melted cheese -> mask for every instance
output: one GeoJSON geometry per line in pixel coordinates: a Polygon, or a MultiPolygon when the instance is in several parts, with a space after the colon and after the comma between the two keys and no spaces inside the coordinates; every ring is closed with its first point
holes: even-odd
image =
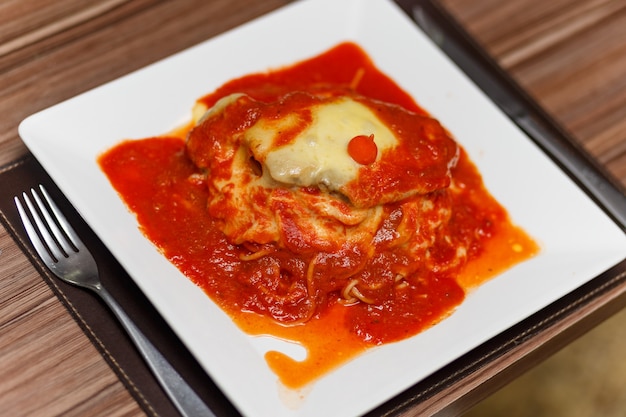
{"type": "Polygon", "coordinates": [[[320,186],[332,191],[338,191],[347,183],[356,179],[361,166],[347,153],[348,143],[357,135],[372,135],[379,150],[378,159],[384,150],[394,147],[399,142],[391,130],[380,121],[371,109],[349,97],[340,97],[333,101],[321,103],[310,108],[311,121],[307,123],[307,127],[288,143],[276,146],[280,139],[281,132],[287,131],[301,122],[298,114],[290,113],[276,119],[262,118],[244,133],[244,140],[250,148],[255,158],[263,163],[272,179],[282,183],[300,186],[320,186]]]}

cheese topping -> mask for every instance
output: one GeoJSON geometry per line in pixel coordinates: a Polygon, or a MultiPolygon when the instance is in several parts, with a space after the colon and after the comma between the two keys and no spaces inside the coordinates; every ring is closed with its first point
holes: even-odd
{"type": "Polygon", "coordinates": [[[244,133],[244,140],[250,148],[255,158],[263,163],[272,178],[278,182],[300,186],[322,186],[331,191],[338,191],[347,183],[356,179],[362,165],[356,162],[348,153],[348,144],[357,135],[372,135],[379,151],[378,160],[384,150],[394,147],[399,141],[390,130],[379,120],[371,109],[349,97],[340,97],[336,100],[315,105],[310,108],[311,121],[304,130],[299,133],[295,139],[284,145],[275,146],[281,133],[302,122],[296,113],[291,113],[277,119],[262,118],[244,133]]]}

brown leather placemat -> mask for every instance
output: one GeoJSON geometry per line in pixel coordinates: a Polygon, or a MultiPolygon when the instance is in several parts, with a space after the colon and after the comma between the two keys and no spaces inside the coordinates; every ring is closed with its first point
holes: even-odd
{"type": "Polygon", "coordinates": [[[62,194],[48,175],[32,155],[27,156],[0,169],[0,218],[10,233],[38,270],[42,277],[65,306],[144,410],[150,415],[172,416],[178,414],[123,329],[105,305],[92,293],[65,283],[54,277],[41,262],[33,251],[15,208],[13,197],[39,184],[43,184],[91,251],[98,264],[103,284],[119,303],[135,323],[214,411],[218,416],[240,416],[237,411],[224,396],[137,287],[128,275],[62,194]]]}
{"type": "MultiPolygon", "coordinates": [[[[44,185],[92,252],[98,263],[103,283],[138,326],[214,411],[218,416],[236,416],[240,415],[206,374],[107,249],[69,203],[34,157],[28,156],[0,169],[0,219],[52,289],[144,410],[150,415],[171,416],[177,413],[115,318],[105,305],[89,292],[64,283],[51,275],[32,250],[18,216],[12,197],[39,184],[44,185]]],[[[521,343],[527,341],[601,295],[626,281],[626,260],[579,289],[460,358],[371,412],[367,416],[388,416],[401,414],[420,402],[467,377],[521,343]]]]}

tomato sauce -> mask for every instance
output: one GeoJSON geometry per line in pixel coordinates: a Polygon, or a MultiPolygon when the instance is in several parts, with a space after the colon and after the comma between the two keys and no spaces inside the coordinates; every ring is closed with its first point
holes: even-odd
{"type": "MultiPolygon", "coordinates": [[[[242,330],[252,335],[271,335],[299,343],[307,349],[308,355],[304,361],[297,361],[279,352],[268,352],[265,359],[286,387],[299,388],[373,346],[398,341],[414,335],[444,319],[462,302],[468,291],[507,268],[534,255],[539,248],[525,232],[511,223],[506,212],[487,191],[476,168],[462,150],[452,174],[460,191],[452,196],[452,216],[449,223],[450,234],[467,248],[467,263],[456,268],[443,267],[455,257],[449,245],[433,245],[430,269],[390,251],[383,251],[368,267],[367,276],[374,277],[385,274],[389,263],[415,264],[420,277],[418,284],[399,287],[383,302],[373,305],[362,303],[343,305],[337,297],[326,296],[323,306],[306,322],[287,327],[264,314],[273,305],[254,301],[264,297],[278,299],[288,291],[306,293],[306,288],[298,281],[280,284],[292,286],[288,289],[267,281],[263,272],[273,270],[272,257],[248,263],[244,257],[250,252],[247,247],[229,242],[207,210],[208,192],[201,172],[186,155],[185,136],[188,129],[184,128],[177,132],[161,137],[125,141],[106,152],[99,159],[100,166],[125,203],[136,216],[142,232],[190,279],[205,291],[213,301],[228,313],[242,330]],[[272,288],[272,294],[259,294],[260,289],[272,288]]],[[[366,96],[399,105],[418,114],[427,114],[402,89],[378,70],[358,46],[346,42],[316,57],[286,68],[233,80],[200,100],[210,107],[222,96],[241,91],[259,100],[273,100],[291,91],[310,91],[335,86],[345,86],[366,96]]],[[[337,274],[341,267],[358,261],[358,254],[344,251],[319,263],[319,273],[337,274]]],[[[294,276],[306,274],[307,262],[285,250],[272,255],[281,257],[281,268],[289,269],[294,276]]],[[[290,314],[286,303],[279,308],[290,314]]]]}

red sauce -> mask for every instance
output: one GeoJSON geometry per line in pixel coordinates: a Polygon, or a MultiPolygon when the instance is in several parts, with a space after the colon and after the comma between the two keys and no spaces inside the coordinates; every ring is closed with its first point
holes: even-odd
{"type": "MultiPolygon", "coordinates": [[[[292,388],[301,387],[372,346],[405,339],[437,323],[451,313],[463,300],[468,290],[537,252],[537,245],[521,230],[510,223],[506,212],[488,193],[477,170],[463,151],[453,173],[457,185],[462,191],[452,197],[453,214],[449,225],[452,235],[467,246],[467,264],[456,269],[444,264],[455,258],[451,245],[437,244],[431,249],[432,259],[430,268],[420,264],[414,268],[420,275],[419,284],[398,288],[382,302],[374,306],[362,303],[347,306],[338,302],[339,297],[326,297],[322,308],[307,322],[294,326],[284,326],[267,317],[268,298],[278,299],[288,291],[306,292],[306,288],[292,288],[302,283],[271,282],[264,270],[271,271],[271,259],[254,262],[242,261],[241,256],[250,253],[247,247],[230,243],[207,210],[208,192],[199,170],[186,156],[184,136],[187,128],[169,136],[123,142],[102,155],[99,160],[101,167],[129,208],[136,216],[142,231],[185,275],[204,290],[246,333],[267,334],[299,342],[308,349],[308,358],[300,363],[277,352],[268,352],[266,359],[285,385],[292,388]],[[259,294],[259,288],[272,288],[272,294],[259,294]]],[[[273,100],[291,91],[309,91],[329,86],[346,86],[366,96],[399,105],[416,113],[427,114],[390,79],[375,68],[367,56],[355,44],[346,43],[314,58],[284,69],[244,77],[230,82],[201,100],[210,106],[226,94],[243,92],[258,100],[273,100]]],[[[341,275],[341,269],[360,262],[358,251],[342,251],[319,262],[317,273],[341,275]]],[[[386,274],[390,263],[413,264],[414,260],[404,258],[392,251],[383,251],[368,267],[367,274],[374,277],[386,274]]],[[[280,259],[282,268],[290,269],[294,275],[304,275],[307,266],[303,259],[285,250],[272,254],[280,259]]],[[[288,305],[282,304],[279,309],[290,315],[288,305]]]]}

